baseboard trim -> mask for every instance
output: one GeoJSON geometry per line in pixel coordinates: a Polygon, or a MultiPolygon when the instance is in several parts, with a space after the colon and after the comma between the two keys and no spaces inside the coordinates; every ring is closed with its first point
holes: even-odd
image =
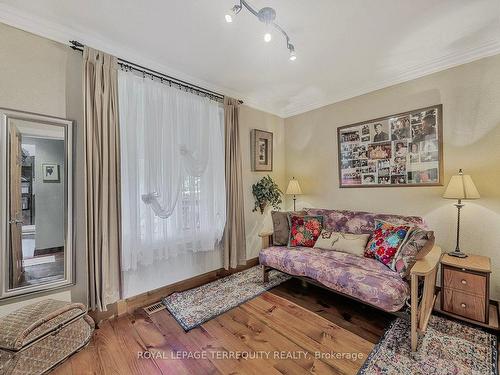
{"type": "Polygon", "coordinates": [[[64,247],[51,247],[53,248],[36,249],[35,248],[33,257],[48,255],[57,253],[62,252],[64,251],[64,247]]]}
{"type": "Polygon", "coordinates": [[[237,268],[228,270],[222,268],[215,270],[180,281],[142,294],[122,300],[108,306],[108,311],[104,312],[92,311],[88,314],[98,323],[105,320],[124,315],[128,313],[132,313],[139,308],[150,305],[175,292],[179,292],[194,288],[232,274],[255,266],[259,264],[259,259],[258,257],[247,260],[245,264],[237,266],[237,268]]]}

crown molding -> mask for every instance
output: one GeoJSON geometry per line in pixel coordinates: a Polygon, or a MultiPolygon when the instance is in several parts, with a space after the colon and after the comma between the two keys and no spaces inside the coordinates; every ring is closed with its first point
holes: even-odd
{"type": "Polygon", "coordinates": [[[245,105],[255,109],[280,116],[279,111],[251,97],[242,94],[236,91],[220,86],[169,67],[153,59],[142,56],[136,52],[118,43],[105,38],[91,31],[76,27],[68,27],[52,21],[21,11],[14,7],[0,3],[0,22],[22,30],[69,46],[69,40],[76,40],[91,47],[155,70],[174,77],[225,95],[243,100],[245,105]]]}
{"type": "Polygon", "coordinates": [[[438,57],[422,64],[410,65],[400,70],[405,72],[393,78],[376,82],[361,88],[357,88],[344,93],[320,100],[309,103],[299,104],[293,106],[289,106],[282,111],[281,116],[287,118],[305,113],[326,106],[382,89],[423,77],[484,58],[500,54],[500,39],[496,39],[487,41],[473,48],[448,54],[448,55],[438,57]]]}

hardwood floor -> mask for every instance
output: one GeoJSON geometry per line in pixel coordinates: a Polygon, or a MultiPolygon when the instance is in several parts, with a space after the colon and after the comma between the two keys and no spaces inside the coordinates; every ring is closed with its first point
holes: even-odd
{"type": "Polygon", "coordinates": [[[321,316],[335,324],[375,344],[378,343],[386,328],[395,317],[390,314],[347,298],[311,284],[304,286],[301,280],[293,279],[274,288],[271,292],[288,300],[304,308],[321,316]]]}
{"type": "Polygon", "coordinates": [[[166,310],[148,316],[140,309],[132,314],[102,322],[89,345],[55,369],[52,375],[71,374],[247,374],[263,375],[272,374],[355,374],[361,366],[391,320],[392,316],[311,285],[305,288],[299,280],[292,279],[268,292],[221,315],[186,333],[166,310]]]}

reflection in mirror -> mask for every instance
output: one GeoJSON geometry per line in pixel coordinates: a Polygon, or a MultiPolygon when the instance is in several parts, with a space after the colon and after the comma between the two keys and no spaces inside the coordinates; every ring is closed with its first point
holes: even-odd
{"type": "Polygon", "coordinates": [[[8,146],[9,187],[8,191],[9,213],[9,272],[9,289],[42,284],[65,279],[65,244],[66,240],[65,209],[65,165],[66,161],[65,142],[65,127],[61,126],[16,119],[8,119],[8,146]]]}

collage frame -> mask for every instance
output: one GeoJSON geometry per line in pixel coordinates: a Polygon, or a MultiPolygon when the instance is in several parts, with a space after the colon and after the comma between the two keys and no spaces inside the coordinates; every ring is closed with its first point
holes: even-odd
{"type": "Polygon", "coordinates": [[[442,104],[439,104],[343,126],[337,128],[338,166],[339,188],[345,188],[402,187],[443,186],[443,118],[442,104]],[[396,146],[402,155],[395,156],[396,146]],[[380,169],[384,169],[384,175],[379,175],[380,169]],[[428,126],[429,119],[435,123],[428,126]],[[427,151],[421,151],[425,147],[427,151]]]}

